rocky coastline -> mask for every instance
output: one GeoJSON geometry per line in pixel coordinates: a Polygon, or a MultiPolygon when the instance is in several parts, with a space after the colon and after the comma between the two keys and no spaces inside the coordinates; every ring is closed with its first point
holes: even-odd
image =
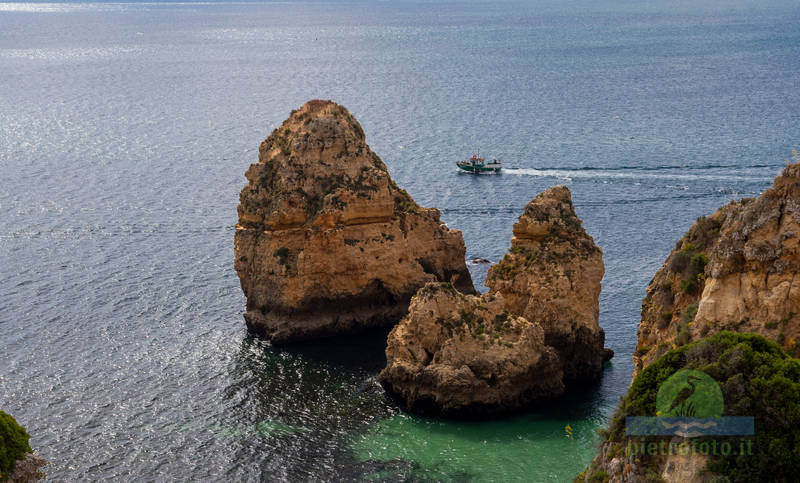
{"type": "Polygon", "coordinates": [[[800,197],[800,164],[791,164],[776,178],[772,187],[755,199],[742,199],[722,207],[709,216],[700,218],[676,244],[674,249],[647,288],[647,295],[642,304],[642,319],[639,327],[637,348],[634,356],[635,374],[667,351],[723,330],[760,334],[776,342],[785,350],[795,356],[800,355],[798,340],[800,336],[800,197]]]}
{"type": "MultiPolygon", "coordinates": [[[[599,379],[613,352],[604,347],[605,335],[599,324],[599,297],[605,269],[601,249],[584,230],[566,186],[553,186],[529,202],[515,225],[508,253],[488,270],[486,294],[477,294],[465,265],[488,262],[483,259],[466,260],[462,234],[445,226],[437,209],[421,207],[391,179],[384,163],[367,145],[361,124],[343,107],[329,101],[310,101],[296,111],[260,145],[259,160],[246,171],[248,183],[241,193],[235,237],[235,267],[248,302],[244,318],[249,329],[277,344],[346,334],[372,327],[392,327],[386,342],[386,365],[379,375],[380,384],[411,413],[458,418],[496,417],[530,409],[564,395],[571,385],[599,379]]],[[[764,430],[757,436],[773,448],[796,448],[792,433],[796,416],[776,417],[773,404],[795,408],[800,388],[800,369],[796,361],[800,323],[800,164],[789,164],[771,187],[757,198],[735,201],[700,219],[682,237],[649,284],[642,305],[633,381],[605,433],[597,457],[577,480],[619,482],[736,479],[744,475],[762,479],[770,467],[755,460],[700,456],[633,457],[623,452],[625,417],[653,412],[655,394],[665,378],[684,369],[701,370],[717,380],[733,414],[751,413],[764,430]]],[[[769,455],[758,454],[784,477],[799,469],[769,455]]]]}
{"type": "MultiPolygon", "coordinates": [[[[706,217],[701,217],[678,242],[647,288],[634,358],[635,370],[631,386],[616,411],[596,457],[577,481],[635,482],[648,481],[791,481],[800,476],[800,466],[791,454],[800,443],[793,435],[800,418],[800,364],[797,360],[800,320],[800,164],[788,164],[770,188],[755,199],[744,199],[728,204],[706,217]],[[667,377],[682,369],[699,370],[713,377],[724,395],[725,415],[754,417],[756,431],[748,439],[755,444],[753,452],[732,457],[718,454],[628,454],[623,422],[627,416],[654,416],[657,391],[667,377]]],[[[681,436],[667,441],[677,444],[689,441],[681,436]]]]}

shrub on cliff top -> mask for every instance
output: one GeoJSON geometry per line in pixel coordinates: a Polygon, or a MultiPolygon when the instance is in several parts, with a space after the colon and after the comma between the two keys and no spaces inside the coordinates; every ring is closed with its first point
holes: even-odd
{"type": "MultiPolygon", "coordinates": [[[[639,374],[622,400],[612,420],[608,440],[623,443],[625,416],[652,416],[656,414],[656,399],[659,386],[680,369],[700,370],[711,376],[720,385],[725,403],[724,416],[753,416],[755,420],[755,435],[751,437],[753,441],[753,454],[711,457],[707,465],[708,469],[733,481],[800,481],[800,360],[791,358],[775,343],[755,334],[721,332],[712,336],[668,352],[646,368],[639,374]]],[[[655,463],[655,457],[642,456],[644,464],[655,463]]]]}
{"type": "Polygon", "coordinates": [[[29,436],[23,427],[21,427],[12,416],[0,410],[0,481],[5,481],[8,475],[14,468],[17,460],[23,457],[25,453],[32,452],[29,442],[29,436]]]}
{"type": "Polygon", "coordinates": [[[680,283],[680,287],[683,292],[693,292],[703,285],[705,279],[703,275],[706,266],[709,262],[709,258],[704,253],[700,252],[691,244],[686,244],[682,250],[672,255],[669,260],[668,269],[673,273],[687,275],[680,283]]]}

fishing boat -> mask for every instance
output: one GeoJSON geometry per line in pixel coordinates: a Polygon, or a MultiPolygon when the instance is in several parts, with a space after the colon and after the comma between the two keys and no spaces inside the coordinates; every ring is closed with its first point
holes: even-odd
{"type": "Polygon", "coordinates": [[[486,164],[485,159],[475,154],[472,157],[465,161],[459,161],[455,164],[461,169],[468,172],[477,174],[482,173],[495,173],[500,172],[502,165],[502,160],[494,159],[486,164]]]}

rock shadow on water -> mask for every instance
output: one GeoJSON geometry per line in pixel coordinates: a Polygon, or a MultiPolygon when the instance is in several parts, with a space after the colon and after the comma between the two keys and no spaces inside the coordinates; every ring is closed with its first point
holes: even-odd
{"type": "Polygon", "coordinates": [[[386,361],[385,351],[386,339],[392,327],[377,327],[354,334],[335,336],[329,338],[295,342],[291,344],[278,346],[270,346],[270,349],[282,353],[289,354],[337,367],[345,371],[378,373],[384,366],[386,361]]]}

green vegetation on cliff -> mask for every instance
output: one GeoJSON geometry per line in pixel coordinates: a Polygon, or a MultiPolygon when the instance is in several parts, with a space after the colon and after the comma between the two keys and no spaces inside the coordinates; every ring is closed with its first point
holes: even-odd
{"type": "MultiPolygon", "coordinates": [[[[722,390],[725,405],[724,416],[753,416],[755,420],[755,434],[752,438],[752,454],[720,456],[709,459],[707,469],[732,481],[800,481],[800,360],[790,358],[777,344],[758,335],[721,332],[712,336],[668,352],[644,369],[637,377],[615,413],[606,436],[608,441],[616,444],[615,453],[622,454],[625,450],[625,416],[656,416],[656,397],[661,384],[682,368],[703,371],[714,379],[722,390]]],[[[655,467],[660,463],[659,456],[640,455],[641,463],[648,467],[655,467]]]]}
{"type": "Polygon", "coordinates": [[[27,453],[32,452],[29,442],[29,436],[23,427],[19,425],[13,417],[0,410],[0,481],[4,481],[14,468],[17,461],[27,453]]]}

